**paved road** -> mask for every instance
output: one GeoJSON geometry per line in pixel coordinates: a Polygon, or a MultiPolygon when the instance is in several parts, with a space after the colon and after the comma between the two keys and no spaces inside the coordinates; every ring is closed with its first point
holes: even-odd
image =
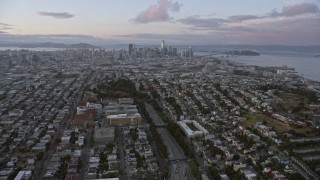
{"type": "MultiPolygon", "coordinates": [[[[184,160],[186,159],[186,155],[185,157],[184,153],[178,144],[175,140],[171,135],[167,129],[168,128],[163,127],[159,127],[158,126],[157,131],[161,136],[164,143],[167,147],[168,151],[168,157],[169,161],[174,160],[184,160]]],[[[152,106],[146,103],[145,104],[146,108],[148,112],[151,117],[154,124],[164,124],[162,120],[152,106]]]]}
{"type": "Polygon", "coordinates": [[[90,141],[91,131],[87,132],[87,133],[85,137],[86,141],[85,141],[86,143],[84,148],[82,149],[81,156],[80,160],[82,165],[81,169],[80,169],[76,179],[82,180],[86,179],[87,172],[88,170],[88,165],[90,164],[88,164],[90,153],[90,141]]]}
{"type": "MultiPolygon", "coordinates": [[[[45,152],[45,155],[41,162],[39,163],[38,167],[42,167],[36,171],[35,175],[35,179],[41,179],[45,176],[46,168],[51,160],[52,156],[55,152],[56,148],[57,145],[56,140],[61,138],[65,129],[67,129],[72,120],[75,111],[77,106],[80,102],[84,89],[84,85],[88,79],[93,75],[91,73],[87,78],[82,84],[78,91],[77,95],[75,97],[73,104],[70,108],[70,110],[67,114],[67,115],[63,120],[57,131],[56,131],[52,142],[48,152],[45,152]]],[[[88,155],[87,149],[86,148],[83,152],[82,159],[84,162],[88,155]]],[[[66,87],[63,92],[60,96],[59,100],[62,100],[64,93],[66,93],[67,89],[66,87]]],[[[76,82],[74,80],[70,86],[74,83],[76,82]]],[[[84,174],[85,173],[81,173],[82,178],[84,174]]],[[[86,164],[88,163],[83,163],[86,164]]]]}
{"type": "Polygon", "coordinates": [[[181,161],[183,162],[174,162],[170,163],[169,174],[169,175],[168,179],[175,180],[179,180],[194,179],[191,177],[193,177],[192,173],[186,161],[181,161]]]}
{"type": "Polygon", "coordinates": [[[160,134],[162,139],[164,143],[167,147],[168,153],[168,159],[169,161],[178,160],[186,160],[186,155],[185,157],[184,153],[178,144],[166,128],[157,128],[157,132],[160,134]]]}
{"type": "Polygon", "coordinates": [[[310,177],[300,168],[294,163],[291,163],[292,167],[303,176],[306,180],[310,180],[310,177]]]}
{"type": "MultiPolygon", "coordinates": [[[[177,180],[194,179],[190,169],[187,163],[187,159],[184,153],[181,148],[169,132],[166,127],[156,127],[157,131],[161,136],[162,140],[166,146],[168,151],[169,169],[169,179],[172,180],[177,180]]],[[[162,120],[152,106],[146,103],[145,104],[146,108],[153,121],[154,124],[163,125],[164,125],[163,121],[162,120]]]]}
{"type": "Polygon", "coordinates": [[[61,138],[65,129],[66,129],[67,125],[69,122],[70,118],[74,111],[74,108],[71,109],[71,110],[66,116],[61,123],[62,123],[59,127],[59,128],[55,133],[53,138],[52,139],[50,147],[48,152],[45,152],[45,155],[43,159],[40,163],[38,167],[42,167],[41,171],[34,174],[39,174],[39,176],[35,176],[37,177],[34,179],[43,178],[45,175],[46,169],[51,160],[52,156],[55,152],[58,144],[56,140],[61,138]]]}
{"type": "MultiPolygon", "coordinates": [[[[60,125],[58,129],[53,136],[49,149],[47,152],[44,152],[45,154],[43,158],[37,167],[41,167],[37,169],[36,168],[35,175],[34,179],[42,179],[45,175],[46,169],[48,165],[51,160],[52,156],[55,152],[56,146],[57,146],[57,142],[56,140],[61,138],[64,128],[67,124],[67,122],[69,119],[71,115],[71,112],[68,112],[65,116],[60,125]]],[[[60,96],[58,101],[62,100],[64,93],[69,89],[65,88],[63,92],[60,96]]],[[[73,82],[70,86],[74,83],[75,82],[73,82]]],[[[52,91],[54,88],[50,90],[52,91]]],[[[59,85],[61,82],[60,80],[59,85]]],[[[47,96],[49,94],[48,92],[47,96]]],[[[52,109],[52,106],[51,107],[52,109]]]]}
{"type": "MultiPolygon", "coordinates": [[[[295,162],[291,162],[292,167],[298,172],[307,180],[311,179],[310,178],[308,174],[306,174],[306,172],[301,169],[295,162]]],[[[277,146],[273,145],[271,147],[270,145],[268,149],[274,151],[278,153],[282,156],[285,157],[289,157],[283,153],[283,152],[279,150],[277,146]]]]}
{"type": "Polygon", "coordinates": [[[149,114],[152,119],[153,122],[156,127],[163,126],[165,126],[165,124],[159,116],[158,114],[150,104],[146,103],[145,104],[146,110],[147,110],[149,114]]]}
{"type": "Polygon", "coordinates": [[[124,147],[124,139],[123,132],[122,128],[119,128],[119,127],[115,130],[117,131],[116,134],[117,132],[116,141],[115,139],[118,149],[119,147],[118,151],[120,160],[120,165],[119,163],[121,171],[122,172],[121,179],[126,179],[124,178],[128,176],[127,175],[125,165],[125,157],[124,150],[125,152],[124,147]]]}

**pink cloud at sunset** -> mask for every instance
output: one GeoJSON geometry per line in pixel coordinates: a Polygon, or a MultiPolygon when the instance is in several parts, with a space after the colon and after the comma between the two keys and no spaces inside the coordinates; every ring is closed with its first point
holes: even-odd
{"type": "Polygon", "coordinates": [[[160,0],[156,3],[158,4],[151,5],[144,11],[139,14],[134,20],[137,23],[141,23],[160,22],[167,21],[171,19],[169,12],[177,12],[181,9],[180,8],[182,5],[177,2],[173,2],[168,0],[160,0]]]}

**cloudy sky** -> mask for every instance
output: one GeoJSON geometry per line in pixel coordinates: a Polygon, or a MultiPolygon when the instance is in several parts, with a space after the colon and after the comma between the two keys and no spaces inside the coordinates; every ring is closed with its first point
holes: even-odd
{"type": "Polygon", "coordinates": [[[23,42],[57,42],[76,43],[83,42],[97,45],[129,43],[140,44],[158,44],[163,38],[167,43],[181,45],[249,44],[262,45],[276,44],[281,45],[320,45],[320,0],[40,0],[0,0],[0,41],[23,42]]]}

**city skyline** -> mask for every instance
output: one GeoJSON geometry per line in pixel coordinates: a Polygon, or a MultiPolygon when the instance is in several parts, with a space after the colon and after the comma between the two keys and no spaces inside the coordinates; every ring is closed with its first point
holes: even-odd
{"type": "Polygon", "coordinates": [[[26,1],[18,0],[8,1],[0,0],[0,42],[48,42],[71,43],[89,43],[95,45],[126,44],[130,43],[139,44],[157,44],[164,39],[168,44],[185,45],[245,44],[268,45],[319,45],[320,33],[320,2],[315,0],[272,0],[265,2],[252,0],[225,2],[205,0],[200,3],[190,0],[144,0],[133,3],[127,0],[119,2],[113,0],[107,1],[60,1],[46,1],[39,3],[35,0],[26,1]]]}

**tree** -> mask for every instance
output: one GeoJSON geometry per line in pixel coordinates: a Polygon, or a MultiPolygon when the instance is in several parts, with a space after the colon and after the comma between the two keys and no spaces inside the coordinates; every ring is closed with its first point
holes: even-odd
{"type": "Polygon", "coordinates": [[[116,146],[112,143],[107,143],[106,146],[106,148],[110,150],[111,148],[111,150],[114,149],[112,148],[116,146]]]}
{"type": "Polygon", "coordinates": [[[39,152],[36,156],[37,160],[41,160],[43,157],[44,156],[44,152],[39,152]]]}
{"type": "Polygon", "coordinates": [[[15,179],[16,175],[23,169],[20,167],[16,168],[13,172],[13,174],[12,172],[8,178],[8,180],[12,180],[15,179]]]}
{"type": "Polygon", "coordinates": [[[75,143],[77,139],[77,138],[74,131],[71,133],[70,141],[69,139],[70,144],[75,144],[75,143]]]}
{"type": "Polygon", "coordinates": [[[287,179],[294,180],[304,180],[305,178],[299,173],[295,173],[293,174],[289,174],[285,175],[289,178],[287,179]]]}
{"type": "Polygon", "coordinates": [[[108,164],[107,154],[106,154],[102,152],[98,155],[100,156],[99,171],[102,172],[106,170],[108,170],[109,167],[108,164]]]}
{"type": "Polygon", "coordinates": [[[209,166],[208,169],[211,175],[213,176],[214,180],[220,180],[221,178],[220,174],[219,174],[217,169],[215,167],[211,166],[209,166]]]}
{"type": "Polygon", "coordinates": [[[90,146],[93,147],[94,145],[94,131],[92,131],[90,138],[90,146]]]}
{"type": "Polygon", "coordinates": [[[45,145],[46,151],[48,151],[50,147],[51,143],[49,142],[48,141],[45,145]]]}
{"type": "Polygon", "coordinates": [[[142,83],[140,83],[139,90],[140,91],[145,91],[145,89],[142,83]]]}
{"type": "Polygon", "coordinates": [[[107,174],[102,176],[102,178],[115,178],[119,176],[119,173],[117,172],[110,172],[107,174]]]}
{"type": "Polygon", "coordinates": [[[234,155],[232,160],[235,161],[239,160],[240,158],[241,157],[237,154],[234,155]]]}
{"type": "Polygon", "coordinates": [[[78,158],[77,171],[79,171],[82,167],[82,165],[83,167],[82,162],[80,158],[78,158]]]}
{"type": "Polygon", "coordinates": [[[196,167],[196,162],[194,160],[190,160],[192,161],[189,161],[189,166],[193,175],[197,180],[201,180],[201,174],[197,166],[196,167]]]}
{"type": "Polygon", "coordinates": [[[130,129],[130,135],[134,141],[136,141],[138,137],[138,133],[137,129],[130,129]]]}
{"type": "Polygon", "coordinates": [[[138,168],[143,166],[143,157],[140,156],[139,153],[136,153],[137,161],[137,166],[138,168]]]}
{"type": "Polygon", "coordinates": [[[157,84],[155,85],[160,85],[160,83],[157,79],[153,79],[153,83],[157,84]]]}

